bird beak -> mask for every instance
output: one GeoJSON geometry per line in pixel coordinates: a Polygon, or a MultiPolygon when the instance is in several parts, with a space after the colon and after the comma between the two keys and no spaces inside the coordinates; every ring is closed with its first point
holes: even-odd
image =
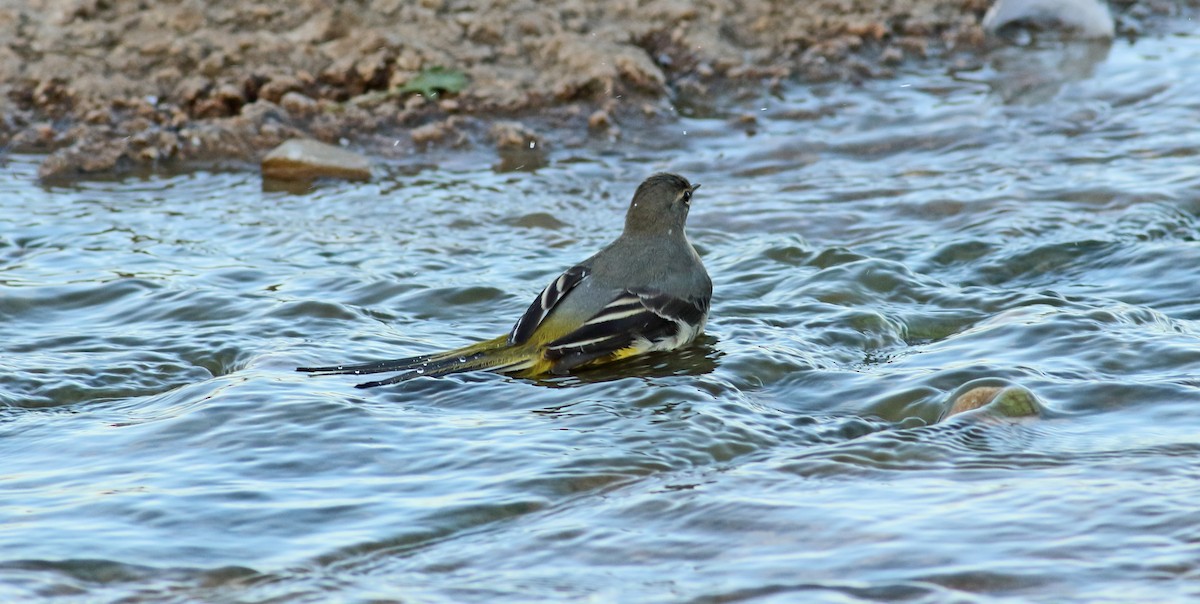
{"type": "Polygon", "coordinates": [[[692,184],[691,190],[693,193],[702,186],[700,185],[702,184],[694,184],[693,186],[692,184]]]}

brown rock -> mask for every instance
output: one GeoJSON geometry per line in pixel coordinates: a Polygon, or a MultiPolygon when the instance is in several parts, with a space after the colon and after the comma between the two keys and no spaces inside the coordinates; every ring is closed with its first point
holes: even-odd
{"type": "Polygon", "coordinates": [[[293,139],[284,143],[270,152],[262,161],[262,172],[264,177],[281,180],[300,181],[323,177],[340,178],[350,180],[370,180],[370,162],[365,156],[337,147],[309,139],[293,139]]]}
{"type": "Polygon", "coordinates": [[[222,100],[212,98],[207,98],[199,101],[194,105],[193,114],[199,118],[214,118],[225,117],[231,114],[229,108],[222,100]]]}
{"type": "Polygon", "coordinates": [[[498,148],[509,148],[536,149],[541,143],[541,138],[534,132],[518,122],[496,122],[488,133],[498,148]]]}
{"type": "Polygon", "coordinates": [[[880,54],[879,61],[885,65],[893,66],[898,65],[904,61],[904,52],[899,47],[893,46],[889,46],[880,54]]]}
{"type": "Polygon", "coordinates": [[[172,158],[179,152],[179,135],[154,128],[144,130],[134,135],[129,138],[129,153],[133,158],[145,163],[152,163],[172,158]]]}
{"type": "Polygon", "coordinates": [[[970,389],[955,400],[944,417],[981,409],[993,417],[1004,417],[1013,418],[1042,416],[1043,406],[1034,394],[1028,389],[1018,385],[1002,386],[981,386],[970,389]]]}
{"type": "Polygon", "coordinates": [[[548,160],[545,146],[538,135],[518,122],[498,122],[490,129],[489,134],[496,144],[499,161],[493,168],[499,172],[522,171],[532,171],[547,165],[548,160]]]}
{"type": "Polygon", "coordinates": [[[422,145],[426,145],[445,140],[453,134],[458,134],[461,139],[461,134],[457,133],[455,126],[452,120],[448,120],[430,123],[414,129],[410,132],[410,137],[415,144],[422,145]]]}
{"type": "Polygon", "coordinates": [[[952,415],[980,408],[990,403],[1004,388],[998,387],[979,387],[970,390],[957,398],[953,404],[947,415],[952,415]]]}
{"type": "Polygon", "coordinates": [[[174,89],[173,96],[180,102],[186,104],[192,104],[208,93],[212,86],[211,81],[206,78],[195,76],[191,76],[181,81],[174,89]]]}
{"type": "Polygon", "coordinates": [[[302,118],[311,116],[318,111],[318,105],[316,101],[298,92],[290,91],[283,95],[279,100],[280,106],[293,116],[302,118]]]}
{"type": "Polygon", "coordinates": [[[64,81],[58,78],[52,78],[39,82],[33,90],[33,100],[35,104],[44,109],[59,109],[61,105],[68,105],[71,101],[72,94],[64,81]]]}
{"type": "Polygon", "coordinates": [[[229,84],[223,84],[216,89],[213,93],[213,97],[226,105],[228,112],[235,115],[246,102],[242,89],[236,86],[229,84]]]}
{"type": "Polygon", "coordinates": [[[260,87],[258,92],[259,97],[274,103],[279,103],[284,95],[290,92],[300,92],[304,90],[305,86],[304,82],[299,78],[294,76],[280,76],[272,78],[260,87]]]}
{"type": "Polygon", "coordinates": [[[612,126],[612,121],[610,113],[605,110],[597,110],[589,116],[588,121],[589,128],[597,131],[602,130],[606,130],[612,126]]]}
{"type": "Polygon", "coordinates": [[[60,149],[44,159],[39,168],[38,173],[40,180],[47,181],[76,177],[83,175],[127,169],[132,159],[129,155],[129,140],[124,138],[110,138],[98,136],[94,138],[82,139],[69,147],[60,149]]]}
{"type": "Polygon", "coordinates": [[[92,109],[85,114],[82,118],[84,122],[92,124],[107,124],[111,123],[112,117],[111,111],[104,109],[92,109]]]}
{"type": "Polygon", "coordinates": [[[36,123],[16,133],[11,139],[8,144],[12,150],[19,152],[43,152],[56,146],[57,134],[53,126],[49,123],[36,123]]]}

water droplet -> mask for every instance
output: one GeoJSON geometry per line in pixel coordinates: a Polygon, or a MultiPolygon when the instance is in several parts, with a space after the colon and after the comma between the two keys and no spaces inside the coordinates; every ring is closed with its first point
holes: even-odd
{"type": "Polygon", "coordinates": [[[420,374],[424,374],[425,370],[423,367],[422,368],[418,368],[416,369],[416,373],[420,375],[420,374]]]}
{"type": "Polygon", "coordinates": [[[467,359],[466,358],[466,357],[461,356],[458,358],[458,362],[463,363],[465,363],[467,359]]]}

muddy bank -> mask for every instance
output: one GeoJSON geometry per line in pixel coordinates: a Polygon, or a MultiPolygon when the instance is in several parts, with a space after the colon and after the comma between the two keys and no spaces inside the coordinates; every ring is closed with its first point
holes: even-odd
{"type": "MultiPolygon", "coordinates": [[[[811,81],[886,76],[895,65],[933,53],[975,51],[986,42],[978,21],[990,3],[986,0],[823,1],[807,3],[724,0],[677,1],[495,0],[375,0],[331,3],[303,0],[285,5],[264,0],[186,0],[158,3],[111,2],[104,0],[0,0],[0,146],[14,152],[49,153],[39,172],[47,179],[201,161],[253,162],[284,139],[305,136],[355,147],[381,157],[405,155],[435,145],[488,144],[515,149],[534,142],[571,146],[592,136],[620,137],[621,124],[674,115],[674,101],[754,92],[788,77],[811,81]]],[[[1175,4],[1137,3],[1114,6],[1127,20],[1176,11],[1175,4]]]]}

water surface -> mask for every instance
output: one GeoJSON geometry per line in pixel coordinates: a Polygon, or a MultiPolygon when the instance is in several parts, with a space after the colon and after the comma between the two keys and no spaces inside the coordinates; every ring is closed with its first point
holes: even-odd
{"type": "Polygon", "coordinates": [[[500,172],[489,155],[446,150],[418,160],[438,167],[384,166],[373,183],[323,183],[304,195],[264,191],[256,174],[207,172],[46,188],[34,184],[37,157],[8,157],[0,182],[0,600],[129,601],[1003,601],[1182,601],[1200,595],[1200,196],[1200,36],[1180,33],[1097,47],[1056,44],[1006,49],[959,66],[911,66],[893,79],[852,85],[790,85],[776,94],[626,132],[621,140],[553,151],[536,172],[500,172]],[[653,170],[675,170],[702,184],[688,229],[716,283],[708,336],[688,350],[543,383],[478,373],[359,392],[352,378],[310,378],[292,371],[297,365],[406,356],[504,333],[545,282],[615,237],[634,186],[653,170]],[[997,383],[1029,387],[1046,407],[1039,418],[942,417],[952,397],[971,385],[997,383]]]}

